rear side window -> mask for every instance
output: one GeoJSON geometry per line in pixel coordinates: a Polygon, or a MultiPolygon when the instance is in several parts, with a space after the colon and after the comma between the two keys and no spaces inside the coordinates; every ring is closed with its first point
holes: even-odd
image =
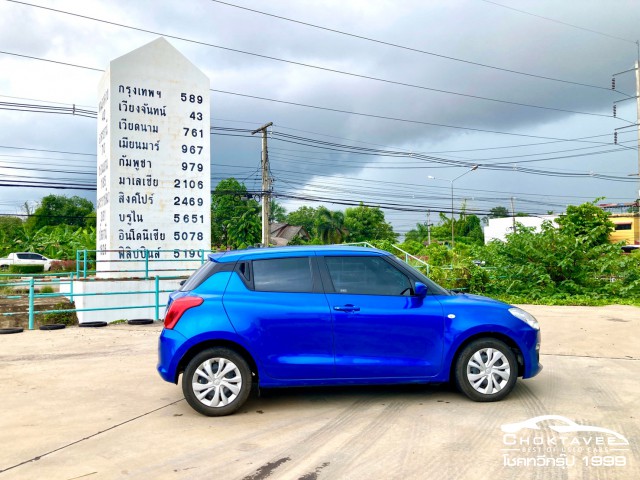
{"type": "Polygon", "coordinates": [[[16,255],[18,259],[27,260],[43,260],[43,258],[41,255],[28,253],[21,253],[16,255]]]}
{"type": "Polygon", "coordinates": [[[254,260],[252,264],[254,288],[257,291],[302,293],[313,292],[313,282],[311,260],[308,256],[298,258],[285,258],[258,260],[254,260]]]}
{"type": "Polygon", "coordinates": [[[373,256],[333,257],[326,256],[325,262],[336,293],[378,295],[411,295],[411,283],[408,277],[394,266],[381,257],[373,256]]]}

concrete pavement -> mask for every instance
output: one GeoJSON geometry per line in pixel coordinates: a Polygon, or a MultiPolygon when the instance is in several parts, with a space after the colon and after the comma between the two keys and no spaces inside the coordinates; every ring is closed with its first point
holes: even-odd
{"type": "Polygon", "coordinates": [[[229,417],[209,418],[197,414],[184,401],[180,387],[163,382],[155,371],[158,325],[144,326],[115,325],[99,329],[69,328],[59,331],[34,331],[0,336],[0,479],[177,479],[210,478],[248,480],[279,479],[500,479],[559,478],[640,479],[640,414],[636,413],[640,391],[640,308],[623,306],[597,307],[557,307],[523,306],[542,322],[542,371],[538,378],[522,381],[505,401],[487,404],[473,403],[447,386],[430,386],[280,390],[250,400],[240,412],[229,417]],[[504,433],[503,426],[546,415],[557,416],[540,421],[538,429],[524,428],[515,433],[504,433]],[[601,430],[558,433],[551,428],[567,421],[601,430]]]}

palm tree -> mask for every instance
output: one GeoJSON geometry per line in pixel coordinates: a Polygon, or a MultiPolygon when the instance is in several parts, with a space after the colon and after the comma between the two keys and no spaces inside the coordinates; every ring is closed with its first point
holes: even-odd
{"type": "Polygon", "coordinates": [[[324,244],[337,243],[342,243],[349,232],[344,227],[344,213],[340,211],[331,211],[325,207],[322,206],[317,209],[316,220],[316,230],[320,239],[324,244]]]}

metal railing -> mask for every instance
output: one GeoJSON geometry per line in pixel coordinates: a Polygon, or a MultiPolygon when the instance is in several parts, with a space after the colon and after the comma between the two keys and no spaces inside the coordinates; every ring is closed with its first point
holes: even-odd
{"type": "MultiPolygon", "coordinates": [[[[98,293],[82,293],[74,292],[74,283],[78,280],[72,271],[65,280],[58,278],[54,281],[48,281],[43,275],[39,278],[32,276],[27,279],[23,277],[15,280],[8,280],[0,281],[0,286],[6,292],[0,295],[0,303],[8,304],[10,300],[16,300],[27,299],[27,310],[0,312],[0,317],[23,316],[28,315],[28,329],[33,331],[35,324],[35,316],[60,313],[69,313],[117,310],[144,309],[154,309],[153,320],[160,321],[160,309],[166,307],[166,303],[160,302],[160,294],[172,292],[174,288],[161,288],[162,281],[179,279],[183,277],[171,276],[162,277],[154,276],[154,288],[150,290],[127,290],[98,293]],[[115,306],[95,308],[70,308],[36,309],[36,300],[59,297],[61,301],[65,299],[72,303],[80,297],[141,295],[139,294],[152,294],[154,301],[150,304],[123,306],[115,306]],[[54,292],[40,293],[46,287],[56,287],[60,291],[54,292]],[[65,285],[69,287],[66,291],[61,291],[65,285]]],[[[4,274],[3,278],[13,276],[4,274]]]]}
{"type": "Polygon", "coordinates": [[[28,329],[34,329],[36,315],[140,309],[152,309],[154,321],[160,320],[160,309],[165,307],[166,303],[161,300],[161,295],[174,291],[177,279],[188,277],[196,268],[204,263],[210,250],[140,250],[118,250],[105,252],[110,254],[107,267],[114,270],[99,269],[98,250],[80,250],[76,252],[75,271],[34,274],[7,273],[0,275],[0,304],[4,304],[8,307],[0,311],[0,317],[28,316],[28,329]],[[115,279],[121,280],[133,283],[112,291],[85,292],[76,290],[80,285],[84,291],[90,283],[115,279]],[[57,296],[62,301],[67,300],[74,308],[53,308],[38,304],[38,300],[43,301],[57,296]],[[87,297],[100,297],[113,295],[118,306],[106,305],[104,301],[82,300],[87,297]],[[103,304],[98,308],[75,308],[78,300],[81,304],[103,304]],[[123,300],[132,295],[142,296],[142,303],[136,304],[139,300],[134,298],[130,301],[123,300]],[[95,277],[98,272],[104,275],[104,279],[95,277]],[[172,281],[173,288],[167,288],[168,281],[172,281]],[[153,301],[145,301],[145,296],[151,296],[153,301]],[[167,258],[175,254],[181,258],[167,258]],[[148,281],[153,281],[151,289],[148,281]],[[16,303],[12,308],[9,303],[16,303]],[[48,287],[49,291],[41,292],[48,287]]]}
{"type": "Polygon", "coordinates": [[[203,249],[183,250],[152,250],[141,249],[139,250],[80,250],[76,251],[76,269],[75,273],[77,278],[86,278],[98,272],[97,265],[102,262],[106,262],[120,266],[133,263],[142,264],[140,267],[131,269],[121,268],[111,271],[102,271],[102,273],[129,273],[133,277],[152,278],[154,272],[180,274],[190,274],[194,268],[170,268],[172,264],[188,262],[197,262],[201,265],[205,262],[209,253],[213,253],[216,251],[203,249]],[[117,254],[118,259],[100,260],[96,258],[100,252],[117,254]],[[160,257],[164,254],[175,254],[176,252],[185,254],[185,258],[155,258],[156,255],[160,257]]]}
{"type": "MultiPolygon", "coordinates": [[[[392,244],[391,246],[395,251],[389,253],[393,253],[400,258],[404,257],[405,264],[406,263],[415,267],[415,266],[426,269],[426,274],[428,275],[431,267],[429,263],[409,253],[404,250],[396,245],[392,244]],[[413,260],[417,265],[412,265],[410,260],[413,260]]],[[[377,248],[369,242],[355,242],[351,243],[346,243],[342,245],[360,246],[364,246],[370,248],[377,248]]]]}

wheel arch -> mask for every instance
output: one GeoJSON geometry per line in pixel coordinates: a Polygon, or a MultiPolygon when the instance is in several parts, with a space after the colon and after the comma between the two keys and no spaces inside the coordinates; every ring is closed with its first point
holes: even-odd
{"type": "Polygon", "coordinates": [[[209,348],[222,347],[232,350],[242,356],[249,366],[251,372],[253,377],[253,381],[255,384],[258,380],[259,371],[257,364],[250,352],[241,345],[231,340],[219,339],[214,339],[212,340],[205,340],[190,347],[180,360],[176,369],[174,383],[178,383],[179,376],[183,372],[190,361],[199,353],[209,348]]]}
{"type": "Polygon", "coordinates": [[[524,358],[521,350],[517,343],[513,340],[514,339],[503,333],[497,332],[478,332],[468,337],[459,344],[451,358],[449,372],[449,380],[455,379],[455,370],[457,361],[462,351],[471,343],[477,340],[484,339],[493,339],[501,341],[507,345],[513,352],[516,358],[518,369],[518,377],[522,376],[524,372],[524,358]]]}

